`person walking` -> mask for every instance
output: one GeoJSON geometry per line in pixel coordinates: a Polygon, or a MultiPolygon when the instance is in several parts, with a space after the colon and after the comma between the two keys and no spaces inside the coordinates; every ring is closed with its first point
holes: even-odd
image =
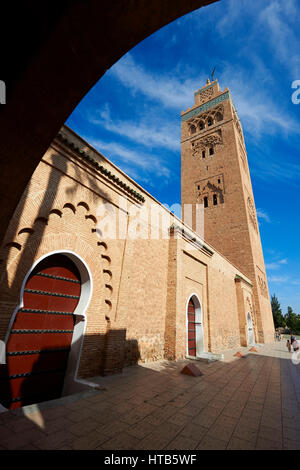
{"type": "Polygon", "coordinates": [[[289,352],[291,352],[291,344],[289,338],[286,343],[286,345],[288,349],[289,352]]]}
{"type": "Polygon", "coordinates": [[[276,335],[277,341],[280,341],[280,334],[279,330],[276,330],[276,335]]]}
{"type": "Polygon", "coordinates": [[[293,342],[296,341],[296,338],[294,334],[292,333],[291,332],[290,341],[292,346],[293,346],[293,342]]]}
{"type": "Polygon", "coordinates": [[[297,339],[295,338],[292,344],[293,346],[293,348],[294,352],[299,350],[299,345],[297,339]]]}

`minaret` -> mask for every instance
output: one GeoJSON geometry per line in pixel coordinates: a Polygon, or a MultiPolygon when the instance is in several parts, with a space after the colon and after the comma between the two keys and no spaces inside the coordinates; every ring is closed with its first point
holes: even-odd
{"type": "MultiPolygon", "coordinates": [[[[274,328],[261,242],[245,145],[242,127],[228,88],[221,92],[217,79],[211,82],[207,79],[207,84],[194,93],[195,103],[192,107],[181,113],[181,160],[182,208],[186,204],[204,204],[204,239],[229,260],[252,281],[255,301],[255,317],[258,335],[256,342],[274,342],[274,328]]],[[[196,231],[196,226],[191,227],[196,231]]]]}

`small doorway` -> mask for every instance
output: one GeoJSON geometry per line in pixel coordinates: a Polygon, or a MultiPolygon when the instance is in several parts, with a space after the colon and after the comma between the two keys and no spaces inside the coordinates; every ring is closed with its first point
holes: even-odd
{"type": "Polygon", "coordinates": [[[200,302],[197,296],[195,294],[190,297],[187,307],[187,355],[193,357],[198,357],[203,351],[204,347],[203,336],[202,313],[200,302]]]}
{"type": "Polygon", "coordinates": [[[67,256],[60,254],[55,254],[49,256],[37,264],[27,279],[23,293],[23,304],[17,311],[7,343],[6,354],[6,365],[1,367],[0,376],[0,382],[3,386],[0,396],[1,401],[7,408],[11,409],[60,397],[62,393],[75,322],[74,312],[80,299],[81,293],[81,276],[74,262],[67,256]]]}
{"type": "Polygon", "coordinates": [[[253,346],[255,343],[252,318],[250,312],[248,312],[247,314],[247,318],[248,336],[248,342],[249,346],[253,346]]]}

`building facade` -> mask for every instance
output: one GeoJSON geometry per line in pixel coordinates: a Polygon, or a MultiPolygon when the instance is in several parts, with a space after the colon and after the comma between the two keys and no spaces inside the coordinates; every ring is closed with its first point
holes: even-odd
{"type": "MultiPolygon", "coordinates": [[[[127,365],[164,359],[194,358],[261,341],[271,341],[271,325],[259,321],[255,286],[248,267],[207,241],[169,211],[134,181],[65,125],[43,157],[26,188],[8,228],[1,251],[0,318],[0,339],[6,350],[6,364],[0,365],[0,403],[9,409],[69,394],[86,386],[85,378],[119,372],[127,365]]],[[[183,182],[187,173],[183,167],[183,182]]],[[[183,183],[183,202],[186,197],[183,183]]],[[[224,225],[227,219],[220,219],[224,225]]]]}

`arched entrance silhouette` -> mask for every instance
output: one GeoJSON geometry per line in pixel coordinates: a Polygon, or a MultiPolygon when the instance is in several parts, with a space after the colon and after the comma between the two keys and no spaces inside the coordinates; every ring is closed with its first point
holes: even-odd
{"type": "Polygon", "coordinates": [[[196,294],[192,294],[189,298],[186,309],[187,340],[187,345],[186,352],[187,356],[196,358],[200,356],[204,349],[203,327],[202,320],[202,309],[200,301],[196,294]]]}
{"type": "Polygon", "coordinates": [[[1,43],[6,45],[2,60],[2,74],[0,78],[6,83],[7,95],[6,104],[0,107],[0,122],[1,134],[0,153],[1,169],[0,173],[1,213],[0,241],[2,241],[11,218],[25,188],[40,160],[63,124],[79,102],[112,65],[137,44],[162,27],[180,17],[198,8],[216,2],[217,0],[149,0],[147,2],[139,0],[108,2],[87,0],[66,2],[45,1],[42,6],[35,3],[19,2],[17,10],[12,3],[6,2],[1,11],[6,20],[0,30],[1,43]],[[12,26],[14,31],[13,38],[11,32],[12,26]],[[7,36],[12,39],[7,43],[7,36]]]}
{"type": "Polygon", "coordinates": [[[12,317],[6,340],[6,364],[0,368],[0,381],[2,385],[0,395],[0,402],[6,407],[10,409],[57,398],[66,393],[66,382],[70,387],[70,380],[76,380],[79,359],[85,327],[85,317],[84,313],[90,300],[92,283],[89,271],[82,259],[71,252],[64,252],[58,251],[49,254],[37,261],[25,277],[20,294],[20,304],[12,317]]]}

